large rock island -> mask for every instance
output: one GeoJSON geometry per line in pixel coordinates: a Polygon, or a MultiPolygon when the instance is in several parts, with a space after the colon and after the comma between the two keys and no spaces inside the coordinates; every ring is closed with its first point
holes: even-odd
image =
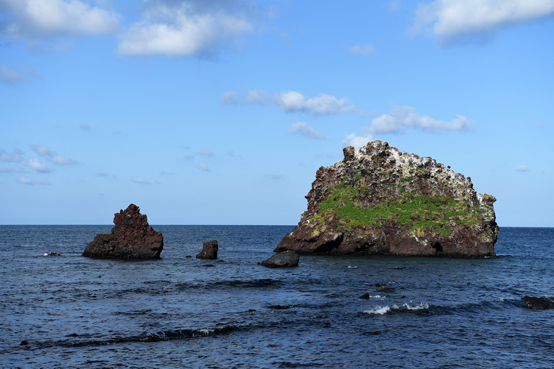
{"type": "Polygon", "coordinates": [[[308,209],[302,213],[300,222],[276,247],[275,251],[292,250],[300,254],[307,254],[429,256],[477,258],[495,256],[494,248],[499,228],[496,222],[493,204],[496,200],[493,196],[477,194],[469,177],[465,177],[433,159],[402,152],[385,142],[374,141],[357,150],[353,147],[345,147],[344,160],[326,168],[321,166],[316,174],[316,179],[307,195],[308,209]]]}
{"type": "Polygon", "coordinates": [[[163,248],[163,235],[159,232],[154,231],[148,223],[146,215],[142,215],[138,206],[130,204],[126,210],[122,210],[118,213],[114,214],[114,226],[109,234],[98,234],[86,247],[82,255],[88,257],[119,259],[150,259],[159,258],[163,248]]]}

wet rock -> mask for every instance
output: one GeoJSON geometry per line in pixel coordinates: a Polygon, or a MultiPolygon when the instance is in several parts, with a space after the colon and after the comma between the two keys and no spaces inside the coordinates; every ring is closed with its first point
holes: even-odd
{"type": "Polygon", "coordinates": [[[28,341],[26,340],[22,340],[20,344],[20,345],[25,346],[23,345],[28,345],[28,341]]]}
{"type": "Polygon", "coordinates": [[[366,332],[362,333],[362,335],[369,336],[379,335],[382,333],[378,331],[374,331],[372,332],[366,332]]]}
{"type": "Polygon", "coordinates": [[[61,256],[61,254],[54,252],[48,252],[43,255],[44,256],[61,256]]]}
{"type": "Polygon", "coordinates": [[[470,178],[458,173],[433,159],[402,152],[385,142],[374,141],[357,150],[350,146],[344,149],[344,159],[329,167],[320,167],[310,190],[306,196],[309,205],[294,230],[283,238],[276,248],[276,252],[290,250],[301,254],[427,256],[473,258],[483,258],[495,256],[494,245],[497,239],[498,231],[493,204],[497,200],[492,196],[475,192],[470,178]]]}
{"type": "Polygon", "coordinates": [[[369,293],[366,293],[362,295],[358,298],[363,299],[369,299],[370,297],[369,293]]]}
{"type": "Polygon", "coordinates": [[[386,288],[382,288],[378,290],[376,291],[378,292],[391,293],[395,292],[395,288],[389,287],[384,287],[386,288]]]}
{"type": "Polygon", "coordinates": [[[130,204],[126,210],[122,210],[114,215],[114,226],[109,234],[98,234],[86,247],[82,255],[87,257],[117,259],[152,259],[159,258],[163,248],[163,235],[159,232],[154,231],[148,223],[146,215],[142,215],[138,206],[130,204]]]}
{"type": "Polygon", "coordinates": [[[190,255],[186,255],[186,258],[192,258],[192,256],[190,255]]]}
{"type": "Polygon", "coordinates": [[[298,266],[299,260],[299,255],[293,251],[283,251],[285,252],[280,252],[274,255],[265,261],[261,262],[261,265],[272,268],[278,268],[293,267],[298,266]]]}
{"type": "Polygon", "coordinates": [[[279,310],[284,310],[289,309],[292,307],[288,305],[271,305],[267,307],[270,309],[279,310]]]}
{"type": "Polygon", "coordinates": [[[550,309],[554,308],[554,304],[553,301],[546,297],[537,297],[525,296],[522,298],[525,303],[527,308],[532,309],[550,309]]]}
{"type": "Polygon", "coordinates": [[[430,311],[426,310],[418,310],[416,313],[416,315],[421,316],[430,316],[434,314],[430,311]]]}
{"type": "Polygon", "coordinates": [[[203,248],[201,252],[195,256],[197,257],[195,258],[202,259],[217,259],[218,249],[218,244],[217,240],[213,240],[203,244],[203,248]]]}

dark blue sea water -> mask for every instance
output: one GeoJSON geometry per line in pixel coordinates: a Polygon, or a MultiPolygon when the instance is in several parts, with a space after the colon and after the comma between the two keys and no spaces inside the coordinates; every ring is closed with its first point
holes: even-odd
{"type": "Polygon", "coordinates": [[[292,226],[153,226],[164,234],[164,249],[161,260],[131,262],[83,258],[80,254],[97,233],[109,233],[111,226],[0,226],[0,367],[49,368],[115,368],[120,367],[155,368],[465,368],[554,368],[554,310],[531,310],[524,307],[522,296],[554,296],[554,228],[501,228],[496,250],[499,257],[479,260],[425,258],[301,256],[299,267],[291,269],[269,269],[256,264],[272,255],[273,249],[292,226]],[[203,243],[216,238],[220,245],[219,259],[214,261],[194,259],[203,243]],[[47,252],[61,253],[58,257],[43,256],[47,252]],[[370,299],[359,299],[365,293],[369,293],[370,299]],[[392,288],[395,292],[382,292],[383,288],[392,288]]]}

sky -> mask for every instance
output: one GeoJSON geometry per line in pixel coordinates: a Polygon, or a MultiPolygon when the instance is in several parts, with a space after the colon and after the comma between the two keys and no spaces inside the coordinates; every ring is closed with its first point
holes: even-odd
{"type": "Polygon", "coordinates": [[[307,1],[303,0],[0,0],[0,224],[112,224],[113,214],[134,202],[148,217],[150,224],[295,225],[308,204],[303,196],[310,190],[317,169],[342,160],[344,146],[361,146],[377,138],[405,152],[433,158],[472,179],[476,192],[495,195],[497,222],[501,226],[554,227],[554,0],[307,1]]]}

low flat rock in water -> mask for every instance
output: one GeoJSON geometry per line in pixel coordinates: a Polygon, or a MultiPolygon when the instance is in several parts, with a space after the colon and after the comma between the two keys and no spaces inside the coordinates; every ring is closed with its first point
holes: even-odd
{"type": "Polygon", "coordinates": [[[284,237],[274,251],[291,250],[301,254],[427,256],[478,258],[495,256],[494,245],[497,239],[498,231],[493,204],[496,200],[493,196],[477,194],[470,179],[431,158],[402,152],[385,142],[374,141],[357,150],[353,147],[344,148],[344,159],[329,167],[320,167],[310,190],[307,195],[308,209],[302,213],[300,221],[293,231],[284,237]]]}
{"type": "Polygon", "coordinates": [[[299,255],[292,251],[283,251],[285,252],[280,252],[274,255],[265,261],[261,262],[261,265],[272,268],[280,268],[293,267],[298,266],[299,260],[299,255]]]}
{"type": "Polygon", "coordinates": [[[532,309],[538,309],[543,310],[550,309],[554,308],[554,303],[553,301],[546,297],[539,297],[525,296],[522,298],[525,303],[527,308],[532,309]]]}
{"type": "Polygon", "coordinates": [[[114,226],[109,234],[98,234],[86,247],[82,255],[88,257],[118,259],[150,259],[159,258],[160,254],[163,249],[163,235],[159,232],[154,231],[148,223],[146,215],[142,215],[138,206],[131,204],[126,210],[122,210],[114,215],[114,226]]]}

